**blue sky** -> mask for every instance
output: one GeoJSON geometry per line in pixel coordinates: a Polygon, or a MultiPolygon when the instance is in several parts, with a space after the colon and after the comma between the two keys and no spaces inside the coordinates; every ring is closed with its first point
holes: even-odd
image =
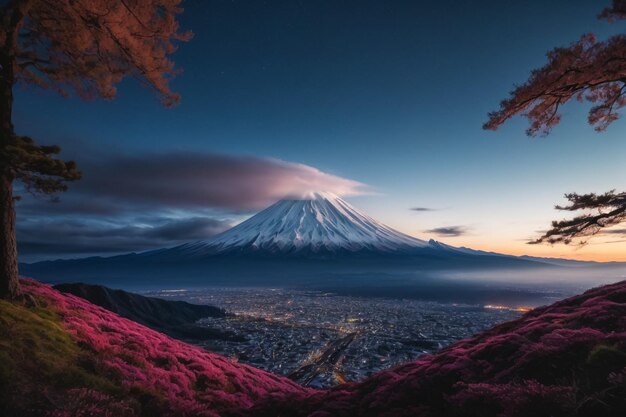
{"type": "MultiPolygon", "coordinates": [[[[596,20],[596,15],[609,1],[417,1],[186,1],[180,24],[196,34],[190,42],[181,45],[173,59],[185,70],[171,85],[183,95],[181,106],[165,110],[150,91],[131,79],[122,82],[116,100],[86,102],[32,89],[16,90],[15,123],[18,132],[31,135],[42,143],[60,143],[69,157],[105,164],[109,154],[137,155],[182,153],[270,158],[315,168],[332,175],[366,184],[372,194],[347,199],[374,217],[406,233],[423,238],[433,237],[452,244],[510,253],[600,259],[626,259],[623,244],[598,243],[582,249],[525,246],[524,242],[561,215],[552,209],[565,193],[624,189],[626,177],[624,123],[618,120],[604,134],[596,134],[586,123],[585,106],[566,106],[563,121],[548,138],[526,138],[524,119],[515,119],[495,133],[480,129],[488,112],[494,110],[515,84],[525,81],[531,69],[544,64],[547,50],[576,40],[585,32],[595,32],[601,39],[624,30],[623,25],[596,20]],[[464,232],[457,236],[436,236],[425,231],[454,225],[464,232]],[[437,209],[423,212],[410,211],[411,206],[437,209]]],[[[138,220],[137,209],[100,214],[62,213],[63,202],[52,211],[39,202],[40,210],[18,210],[18,229],[71,223],[82,231],[96,224],[106,236],[106,227],[156,227],[148,219],[138,220]]],[[[253,207],[206,206],[155,208],[152,219],[195,219],[207,217],[229,225],[254,211],[253,207]]],[[[54,242],[38,242],[31,229],[29,237],[40,249],[23,248],[22,260],[75,253],[62,248],[49,251],[54,242]]],[[[134,241],[119,250],[147,248],[134,241]]]]}

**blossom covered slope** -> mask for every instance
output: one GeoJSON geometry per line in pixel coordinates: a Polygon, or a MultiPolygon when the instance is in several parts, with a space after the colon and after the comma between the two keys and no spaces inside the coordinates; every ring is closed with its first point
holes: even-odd
{"type": "Polygon", "coordinates": [[[0,403],[3,416],[99,417],[154,416],[248,417],[291,416],[324,417],[337,416],[510,417],[623,416],[626,409],[626,281],[598,288],[546,307],[537,308],[516,320],[505,323],[416,361],[375,375],[360,383],[345,384],[326,391],[306,389],[286,379],[243,365],[175,340],[70,295],[65,295],[32,280],[21,280],[26,302],[0,302],[0,403]]]}
{"type": "Polygon", "coordinates": [[[30,301],[29,306],[0,300],[0,402],[3,416],[158,416],[193,416],[216,417],[231,409],[245,409],[263,397],[293,393],[305,394],[308,390],[287,379],[238,363],[168,337],[117,315],[75,296],[63,294],[47,286],[31,280],[21,280],[22,289],[30,301]]]}

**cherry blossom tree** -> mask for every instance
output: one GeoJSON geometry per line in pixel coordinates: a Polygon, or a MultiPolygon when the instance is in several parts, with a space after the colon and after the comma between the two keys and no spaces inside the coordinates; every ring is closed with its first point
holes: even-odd
{"type": "MultiPolygon", "coordinates": [[[[588,122],[596,131],[601,132],[620,117],[620,111],[626,104],[626,34],[617,34],[602,42],[592,34],[585,34],[577,41],[566,47],[555,48],[547,54],[548,63],[541,68],[533,70],[528,80],[514,89],[508,98],[501,102],[500,109],[489,114],[488,120],[483,127],[494,131],[515,115],[522,115],[529,120],[528,136],[547,135],[561,120],[560,111],[563,105],[574,99],[580,102],[590,102],[592,106],[588,114],[588,122]]],[[[603,229],[626,221],[626,193],[611,192],[601,194],[566,194],[569,205],[555,207],[560,210],[573,211],[584,210],[586,213],[569,220],[554,221],[551,228],[544,235],[529,243],[585,243],[589,237],[600,233],[603,229]]],[[[612,5],[601,12],[599,18],[612,22],[626,19],[626,0],[613,0],[612,5]]]]}
{"type": "Polygon", "coordinates": [[[60,150],[57,146],[39,146],[32,138],[16,135],[12,121],[13,91],[17,83],[28,84],[51,90],[65,96],[75,95],[84,99],[102,98],[111,99],[116,96],[116,85],[128,76],[135,77],[154,90],[166,106],[176,105],[181,97],[169,89],[168,83],[177,72],[169,56],[175,51],[177,42],[190,39],[191,33],[180,31],[177,17],[182,11],[181,0],[0,0],[0,297],[15,297],[18,293],[18,271],[13,183],[20,180],[28,191],[49,194],[66,190],[66,182],[78,179],[80,175],[74,163],[60,160],[56,156],[60,150]]]}

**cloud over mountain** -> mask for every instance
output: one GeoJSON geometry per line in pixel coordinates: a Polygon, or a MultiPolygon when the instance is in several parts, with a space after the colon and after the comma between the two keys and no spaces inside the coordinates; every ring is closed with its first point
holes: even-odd
{"type": "Polygon", "coordinates": [[[284,198],[301,198],[314,191],[327,191],[343,196],[362,194],[367,191],[367,186],[359,182],[319,170],[312,166],[270,158],[204,153],[179,152],[131,156],[101,152],[98,159],[84,159],[80,167],[83,172],[83,180],[71,184],[69,192],[60,195],[61,202],[54,203],[26,196],[18,205],[18,232],[22,255],[57,256],[76,254],[79,247],[82,253],[110,253],[141,250],[177,244],[189,240],[206,238],[225,230],[240,219],[242,215],[256,211],[284,198]],[[61,242],[73,242],[69,246],[61,242]]]}
{"type": "Polygon", "coordinates": [[[208,153],[179,153],[142,156],[120,156],[85,167],[84,181],[76,185],[77,191],[84,194],[103,196],[128,203],[155,204],[183,208],[221,208],[241,210],[254,210],[262,208],[280,199],[291,196],[298,197],[313,191],[329,191],[337,195],[346,196],[363,193],[365,185],[361,183],[322,171],[310,166],[276,159],[245,156],[236,156],[208,153]]]}

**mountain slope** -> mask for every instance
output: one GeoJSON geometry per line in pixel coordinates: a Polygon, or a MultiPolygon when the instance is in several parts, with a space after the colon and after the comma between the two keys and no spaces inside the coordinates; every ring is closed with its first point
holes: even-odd
{"type": "Polygon", "coordinates": [[[210,317],[222,318],[226,316],[225,311],[214,306],[192,304],[182,301],[165,300],[113,289],[98,285],[92,285],[80,283],[57,284],[53,288],[59,291],[77,296],[119,315],[173,337],[190,341],[221,339],[226,340],[241,341],[245,340],[231,333],[194,324],[200,319],[210,317]]]}
{"type": "Polygon", "coordinates": [[[247,408],[262,397],[293,392],[309,392],[290,380],[240,364],[193,346],[177,341],[74,296],[63,294],[35,281],[21,280],[22,289],[30,301],[27,305],[0,300],[0,393],[1,415],[9,417],[70,416],[115,417],[138,416],[193,416],[218,417],[227,410],[247,408]]]}
{"type": "Polygon", "coordinates": [[[244,222],[217,236],[207,240],[186,244],[170,250],[156,252],[166,256],[173,253],[194,257],[246,251],[288,254],[317,254],[324,253],[369,251],[390,252],[427,247],[428,243],[401,233],[384,225],[369,217],[338,197],[327,193],[313,193],[311,198],[296,200],[282,200],[267,208],[244,222]]]}
{"type": "Polygon", "coordinates": [[[281,398],[266,399],[254,408],[237,414],[256,417],[273,416],[346,417],[350,416],[373,417],[445,416],[520,417],[623,416],[626,409],[626,280],[616,284],[604,286],[546,307],[538,308],[513,321],[502,324],[472,338],[461,341],[435,354],[423,357],[412,363],[379,373],[361,383],[339,386],[324,392],[302,395],[298,393],[281,398]]]}
{"type": "Polygon", "coordinates": [[[104,417],[148,416],[261,417],[277,416],[340,417],[354,416],[409,417],[527,417],[621,417],[626,407],[626,281],[598,288],[549,306],[536,309],[513,321],[505,323],[416,361],[375,375],[361,383],[343,385],[326,391],[305,389],[286,379],[233,362],[195,347],[176,341],[73,296],[63,294],[35,281],[21,280],[26,302],[0,301],[0,400],[3,416],[104,417]]]}

